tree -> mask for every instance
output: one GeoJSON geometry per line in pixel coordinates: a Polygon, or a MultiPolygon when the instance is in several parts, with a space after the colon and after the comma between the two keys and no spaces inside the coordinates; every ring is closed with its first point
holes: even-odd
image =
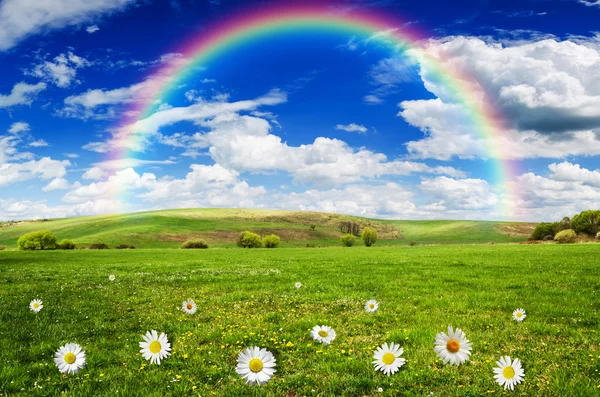
{"type": "Polygon", "coordinates": [[[570,224],[570,228],[577,233],[584,233],[590,236],[594,236],[598,233],[599,229],[600,219],[600,210],[586,210],[577,215],[573,217],[570,224]]]}
{"type": "Polygon", "coordinates": [[[263,244],[265,248],[276,248],[279,244],[281,240],[280,237],[274,234],[270,234],[272,235],[265,236],[263,239],[263,244]]]}
{"type": "Polygon", "coordinates": [[[348,233],[341,237],[340,236],[341,241],[344,246],[349,247],[353,246],[355,243],[355,236],[349,233],[348,233]]]}
{"type": "Polygon", "coordinates": [[[258,234],[249,231],[241,232],[239,239],[238,237],[237,245],[243,248],[262,248],[263,244],[261,238],[258,234]]]}
{"type": "Polygon", "coordinates": [[[350,221],[345,221],[340,223],[340,227],[339,228],[342,233],[349,233],[359,237],[360,234],[360,226],[358,223],[350,221]]]}
{"type": "Polygon", "coordinates": [[[40,231],[28,233],[20,237],[17,242],[19,250],[52,250],[56,248],[56,244],[57,238],[50,231],[44,230],[45,231],[40,231]]]}
{"type": "Polygon", "coordinates": [[[377,240],[378,236],[377,237],[377,232],[374,228],[368,227],[366,227],[363,231],[361,235],[361,238],[366,246],[369,247],[373,245],[377,240]]]}
{"type": "Polygon", "coordinates": [[[545,237],[549,235],[553,237],[556,233],[555,228],[555,224],[542,222],[542,223],[538,224],[534,230],[533,231],[531,237],[534,240],[541,240],[545,237]]]}

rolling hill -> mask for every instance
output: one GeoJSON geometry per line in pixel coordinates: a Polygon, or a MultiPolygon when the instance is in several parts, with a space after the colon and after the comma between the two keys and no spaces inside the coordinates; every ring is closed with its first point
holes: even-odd
{"type": "Polygon", "coordinates": [[[233,247],[240,231],[250,230],[264,235],[274,233],[282,237],[282,247],[339,246],[339,238],[342,234],[339,230],[339,224],[343,221],[355,221],[363,227],[370,226],[377,228],[380,239],[377,245],[405,245],[411,242],[433,244],[455,244],[520,242],[528,237],[535,224],[523,223],[473,221],[420,221],[380,220],[328,213],[289,211],[234,209],[176,209],[147,212],[6,223],[0,223],[0,244],[15,249],[17,240],[24,233],[39,230],[51,230],[60,240],[64,238],[71,239],[79,246],[102,242],[112,247],[119,244],[129,244],[139,248],[178,248],[182,242],[192,238],[203,238],[213,247],[233,247]],[[316,225],[313,231],[309,225],[316,225]]]}

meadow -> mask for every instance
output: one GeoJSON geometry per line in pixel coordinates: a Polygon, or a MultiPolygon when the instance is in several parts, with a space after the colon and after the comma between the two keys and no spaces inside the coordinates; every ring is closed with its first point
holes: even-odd
{"type": "Polygon", "coordinates": [[[600,244],[544,245],[497,244],[487,245],[393,246],[338,248],[219,249],[199,250],[150,249],[97,251],[0,252],[0,395],[41,395],[204,396],[479,396],[484,395],[587,396],[600,395],[600,269],[598,259],[600,244]],[[265,386],[247,386],[235,372],[237,356],[245,346],[267,347],[277,358],[277,373],[265,386]],[[446,330],[448,325],[462,328],[474,346],[470,361],[459,368],[441,364],[433,350],[435,334],[446,330]],[[372,369],[373,350],[384,342],[401,343],[407,363],[396,374],[389,377],[372,369]],[[154,329],[168,334],[174,353],[158,366],[144,360],[138,345],[144,332],[154,329]],[[53,363],[53,356],[58,347],[71,341],[80,344],[87,352],[87,366],[77,375],[62,375],[53,363]],[[503,354],[522,359],[526,380],[507,393],[493,379],[494,364],[503,354]],[[310,328],[323,324],[334,328],[338,336],[328,347],[310,339],[310,328]],[[180,311],[182,300],[194,298],[199,310],[192,316],[180,311]],[[44,309],[36,315],[27,306],[33,298],[43,299],[44,309]],[[527,310],[527,318],[519,324],[510,315],[519,306],[527,310]],[[379,311],[367,314],[363,306],[371,298],[380,302],[379,311]],[[297,290],[294,285],[298,280],[304,285],[297,290]]]}

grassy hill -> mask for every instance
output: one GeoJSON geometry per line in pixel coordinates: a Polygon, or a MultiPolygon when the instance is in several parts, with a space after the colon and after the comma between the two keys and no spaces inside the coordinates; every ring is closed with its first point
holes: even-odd
{"type": "Polygon", "coordinates": [[[130,244],[140,248],[178,248],[182,242],[192,238],[203,238],[213,247],[233,247],[240,231],[250,230],[264,235],[274,233],[282,237],[281,247],[338,246],[341,233],[338,229],[340,222],[350,220],[359,223],[362,227],[371,226],[377,228],[380,238],[378,245],[405,245],[411,242],[422,243],[487,243],[491,241],[499,243],[524,241],[536,224],[522,223],[468,221],[395,221],[372,219],[327,213],[290,211],[231,209],[177,209],[136,213],[21,222],[0,224],[0,244],[15,249],[17,240],[24,233],[39,230],[51,230],[59,239],[68,238],[80,246],[101,242],[112,247],[119,244],[130,244]],[[311,224],[316,226],[315,230],[310,229],[311,224]]]}

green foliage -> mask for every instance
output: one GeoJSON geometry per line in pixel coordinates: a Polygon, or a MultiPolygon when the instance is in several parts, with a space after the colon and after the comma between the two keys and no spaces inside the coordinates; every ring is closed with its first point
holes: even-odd
{"type": "Polygon", "coordinates": [[[352,221],[342,221],[339,226],[339,230],[343,233],[349,233],[359,237],[360,234],[360,224],[357,223],[352,221]]]}
{"type": "Polygon", "coordinates": [[[311,230],[315,230],[316,229],[316,225],[315,224],[311,224],[310,226],[311,230]]]}
{"type": "Polygon", "coordinates": [[[115,249],[135,249],[136,247],[132,245],[125,244],[121,244],[116,246],[115,245],[115,249]]]}
{"type": "Polygon", "coordinates": [[[205,240],[201,239],[195,239],[193,240],[189,240],[183,243],[181,247],[183,249],[208,249],[209,247],[205,240]]]}
{"type": "Polygon", "coordinates": [[[56,244],[57,238],[50,231],[45,230],[39,231],[28,233],[24,235],[19,238],[17,243],[19,250],[52,250],[56,248],[56,244]]]}
{"type": "Polygon", "coordinates": [[[586,210],[588,211],[583,211],[579,214],[574,216],[571,221],[570,226],[576,233],[583,233],[588,235],[592,237],[596,235],[599,231],[600,219],[600,210],[586,210]]]}
{"type": "Polygon", "coordinates": [[[104,243],[93,243],[95,244],[91,244],[89,247],[90,250],[104,250],[109,249],[108,245],[104,243]]]}
{"type": "Polygon", "coordinates": [[[355,237],[353,234],[348,233],[343,236],[340,237],[340,239],[342,243],[345,247],[350,247],[354,245],[355,243],[356,238],[355,237]]]}
{"type": "Polygon", "coordinates": [[[6,246],[2,245],[0,245],[0,251],[6,250],[8,248],[6,246]]]}
{"type": "Polygon", "coordinates": [[[246,231],[241,233],[236,244],[240,247],[245,248],[262,248],[263,244],[261,238],[258,234],[248,231],[246,231]]]}
{"type": "Polygon", "coordinates": [[[276,248],[280,243],[280,237],[274,234],[270,234],[272,235],[266,236],[263,239],[263,244],[265,248],[276,248]]]}
{"type": "Polygon", "coordinates": [[[556,228],[554,223],[547,223],[543,222],[539,224],[538,224],[531,234],[531,239],[536,240],[541,240],[545,237],[549,235],[553,237],[555,237],[554,236],[556,232],[556,228]]]}
{"type": "Polygon", "coordinates": [[[554,240],[561,244],[568,243],[574,243],[576,238],[577,234],[574,230],[570,229],[568,229],[560,232],[555,235],[554,240]]]}
{"type": "Polygon", "coordinates": [[[66,239],[64,239],[58,244],[57,244],[56,248],[60,250],[72,250],[76,249],[76,245],[70,240],[66,239]]]}
{"type": "Polygon", "coordinates": [[[364,228],[361,235],[361,239],[362,239],[365,246],[370,247],[376,242],[378,238],[376,229],[369,227],[365,227],[367,228],[364,228]]]}

